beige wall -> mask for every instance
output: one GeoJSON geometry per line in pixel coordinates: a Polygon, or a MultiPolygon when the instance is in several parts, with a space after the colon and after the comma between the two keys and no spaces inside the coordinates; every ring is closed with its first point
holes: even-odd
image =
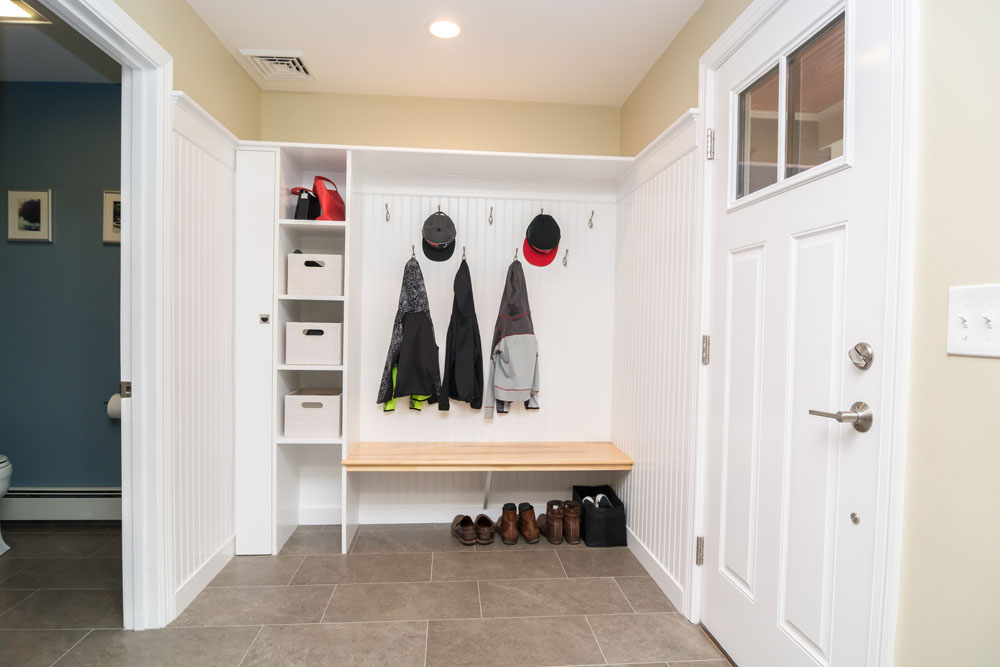
{"type": "Polygon", "coordinates": [[[260,89],[185,0],[116,0],[121,7],[174,58],[174,89],[184,92],[241,139],[260,139],[260,89]]]}
{"type": "Polygon", "coordinates": [[[480,100],[308,93],[263,92],[261,105],[262,139],[269,140],[408,147],[581,154],[617,155],[619,148],[619,111],[614,107],[480,100]]]}
{"type": "Polygon", "coordinates": [[[1000,5],[994,0],[920,0],[919,113],[919,148],[915,301],[902,578],[896,664],[900,667],[994,667],[1000,664],[1000,568],[1000,359],[950,357],[945,354],[948,286],[1000,282],[1000,226],[996,212],[996,157],[1000,152],[1000,132],[995,115],[1000,103],[994,65],[1000,61],[1000,43],[994,34],[1000,22],[1000,5]]]}
{"type": "Polygon", "coordinates": [[[687,110],[698,105],[698,61],[703,54],[749,5],[751,0],[706,0],[647,73],[623,105],[621,111],[621,135],[620,154],[630,156],[635,155],[687,110]]]}

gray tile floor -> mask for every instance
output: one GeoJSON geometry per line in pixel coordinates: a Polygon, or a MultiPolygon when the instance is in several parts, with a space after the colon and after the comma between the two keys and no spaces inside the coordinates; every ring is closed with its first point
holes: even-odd
{"type": "Polygon", "coordinates": [[[48,667],[66,657],[69,651],[98,629],[120,629],[122,625],[122,595],[121,532],[120,522],[3,522],[2,529],[4,539],[12,548],[0,558],[0,667],[48,667]]]}
{"type": "Polygon", "coordinates": [[[31,532],[27,526],[9,531],[12,552],[0,558],[0,667],[65,666],[316,667],[356,665],[483,666],[641,665],[664,667],[729,667],[707,636],[677,613],[628,550],[549,545],[543,538],[538,545],[463,547],[450,537],[447,525],[362,526],[348,555],[339,555],[340,531],[336,526],[301,527],[277,557],[235,557],[168,629],[137,633],[120,631],[120,560],[107,557],[121,536],[108,529],[76,532],[64,528],[31,532]]]}

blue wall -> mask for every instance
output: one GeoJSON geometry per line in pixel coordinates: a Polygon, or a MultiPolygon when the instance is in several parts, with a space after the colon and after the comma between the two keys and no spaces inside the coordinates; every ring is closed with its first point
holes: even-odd
{"type": "Polygon", "coordinates": [[[119,375],[119,308],[120,246],[102,244],[103,191],[120,189],[120,86],[102,84],[0,83],[0,191],[3,240],[0,244],[0,451],[8,456],[13,466],[12,487],[120,486],[120,424],[107,418],[103,402],[117,390],[119,375]],[[7,190],[51,189],[53,243],[16,243],[7,241],[7,190]]]}

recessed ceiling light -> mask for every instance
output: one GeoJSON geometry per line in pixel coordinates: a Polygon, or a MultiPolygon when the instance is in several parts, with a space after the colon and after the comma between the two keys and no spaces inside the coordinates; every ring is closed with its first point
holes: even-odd
{"type": "Polygon", "coordinates": [[[450,39],[458,36],[461,32],[461,28],[456,22],[445,19],[440,19],[429,22],[426,29],[434,36],[443,39],[450,39]]]}
{"type": "Polygon", "coordinates": [[[47,19],[22,0],[0,0],[0,22],[19,23],[51,23],[47,19]]]}

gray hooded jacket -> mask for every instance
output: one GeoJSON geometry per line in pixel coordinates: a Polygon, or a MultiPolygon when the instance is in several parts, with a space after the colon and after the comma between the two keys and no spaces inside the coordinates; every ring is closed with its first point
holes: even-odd
{"type": "Polygon", "coordinates": [[[523,401],[527,409],[539,409],[537,395],[539,390],[538,345],[534,333],[523,270],[519,261],[515,260],[509,267],[492,343],[490,370],[486,386],[484,418],[489,419],[493,417],[494,402],[498,412],[507,413],[510,401],[523,401]]]}

